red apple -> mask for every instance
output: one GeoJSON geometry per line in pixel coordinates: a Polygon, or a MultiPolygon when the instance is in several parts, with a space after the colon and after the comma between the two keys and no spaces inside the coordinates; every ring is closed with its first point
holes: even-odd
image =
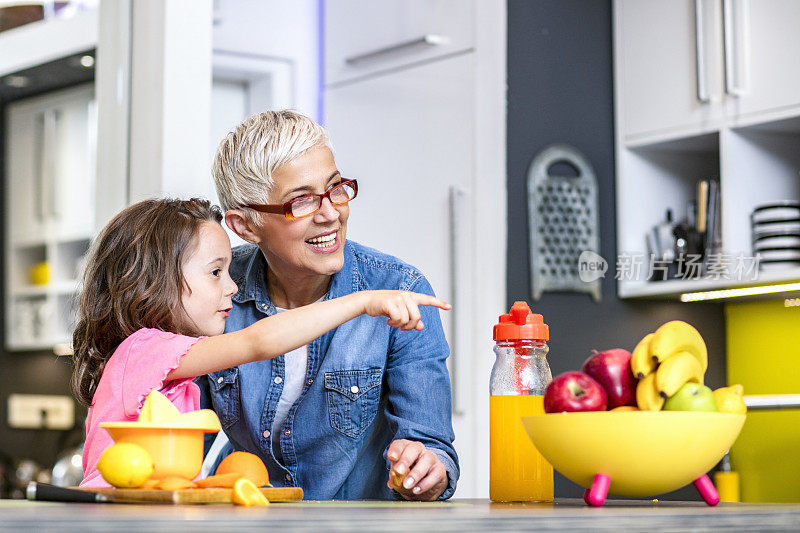
{"type": "Polygon", "coordinates": [[[609,410],[622,405],[636,406],[635,396],[637,381],[631,370],[631,353],[623,349],[610,349],[593,355],[586,360],[582,367],[583,372],[587,373],[603,386],[607,394],[608,406],[609,410]]]}
{"type": "Polygon", "coordinates": [[[586,373],[578,371],[570,371],[557,375],[546,388],[544,398],[544,409],[546,413],[589,411],[602,411],[606,409],[607,396],[605,391],[599,383],[586,373]]]}

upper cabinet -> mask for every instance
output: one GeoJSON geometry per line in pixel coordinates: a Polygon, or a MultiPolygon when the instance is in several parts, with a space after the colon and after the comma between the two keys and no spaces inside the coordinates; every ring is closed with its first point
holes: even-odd
{"type": "Polygon", "coordinates": [[[340,0],[334,3],[326,3],[325,15],[325,82],[329,86],[464,51],[473,48],[473,3],[460,0],[386,0],[379,2],[365,2],[361,0],[340,0]]]}
{"type": "Polygon", "coordinates": [[[619,125],[625,144],[638,145],[717,131],[725,123],[746,123],[754,113],[775,112],[785,115],[800,104],[800,34],[795,29],[800,16],[800,2],[785,0],[617,0],[615,4],[615,54],[619,100],[619,125]]]}
{"type": "Polygon", "coordinates": [[[720,22],[721,6],[719,0],[622,0],[615,3],[616,31],[616,57],[617,81],[621,95],[620,124],[626,140],[632,141],[657,135],[666,136],[690,132],[695,133],[717,127],[723,114],[722,95],[724,88],[722,68],[722,31],[720,22]]]}
{"type": "Polygon", "coordinates": [[[726,84],[731,95],[726,101],[728,115],[739,124],[760,120],[753,114],[770,113],[777,117],[797,114],[797,109],[800,105],[800,32],[797,27],[800,22],[800,3],[795,0],[725,0],[725,29],[730,38],[726,40],[729,67],[726,71],[726,84]]]}
{"type": "Polygon", "coordinates": [[[57,239],[91,235],[94,229],[94,205],[96,118],[93,84],[74,90],[69,90],[41,97],[33,98],[9,105],[6,129],[8,133],[8,167],[7,172],[10,194],[8,221],[12,242],[41,241],[49,237],[57,239]]]}
{"type": "Polygon", "coordinates": [[[762,205],[800,203],[800,33],[796,29],[800,16],[800,1],[784,0],[614,0],[614,30],[617,193],[617,249],[626,256],[616,259],[619,297],[674,297],[688,293],[800,280],[800,242],[794,220],[769,220],[779,240],[764,242],[770,235],[753,229],[750,216],[762,205]],[[708,251],[699,278],[696,270],[671,259],[671,265],[655,264],[649,254],[655,249],[657,257],[677,257],[692,249],[708,251]],[[673,268],[666,281],[650,281],[649,268],[673,268]],[[644,260],[640,270],[620,271],[631,256],[644,260]],[[698,248],[691,240],[699,234],[702,241],[698,248]],[[749,270],[759,255],[758,269],[749,270]]]}

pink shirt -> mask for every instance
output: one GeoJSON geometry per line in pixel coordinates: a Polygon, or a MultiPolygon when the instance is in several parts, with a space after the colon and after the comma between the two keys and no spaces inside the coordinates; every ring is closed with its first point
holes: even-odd
{"type": "Polygon", "coordinates": [[[141,410],[144,400],[151,390],[160,390],[182,413],[200,409],[200,388],[189,378],[165,382],[166,376],[179,365],[181,359],[200,338],[180,335],[153,329],[143,328],[132,334],[121,343],[106,364],[89,409],[86,422],[86,438],[83,454],[83,464],[84,478],[80,487],[110,487],[95,468],[101,454],[114,443],[106,430],[99,427],[99,423],[113,421],[136,421],[141,410]]]}

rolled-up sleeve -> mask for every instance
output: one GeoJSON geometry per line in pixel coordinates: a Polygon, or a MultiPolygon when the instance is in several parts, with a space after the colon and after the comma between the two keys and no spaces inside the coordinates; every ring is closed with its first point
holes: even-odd
{"type": "MultiPolygon", "coordinates": [[[[451,418],[451,393],[449,373],[446,364],[449,348],[444,335],[438,308],[430,306],[420,306],[420,313],[425,328],[421,331],[414,330],[404,331],[394,328],[391,338],[386,373],[388,396],[386,416],[395,439],[406,439],[420,442],[435,454],[447,470],[448,486],[438,499],[442,500],[451,497],[454,493],[459,475],[458,457],[453,446],[454,436],[451,418]]],[[[433,289],[425,278],[421,276],[411,285],[411,291],[433,295],[433,289]]],[[[384,451],[384,458],[387,454],[388,447],[384,451]]]]}

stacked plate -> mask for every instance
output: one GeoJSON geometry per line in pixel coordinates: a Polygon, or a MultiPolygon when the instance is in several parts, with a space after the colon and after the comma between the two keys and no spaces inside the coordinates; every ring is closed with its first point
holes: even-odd
{"type": "Polygon", "coordinates": [[[754,209],[751,215],[752,245],[754,255],[760,255],[759,269],[764,270],[775,268],[800,267],[800,202],[786,200],[758,206],[754,209]]]}

